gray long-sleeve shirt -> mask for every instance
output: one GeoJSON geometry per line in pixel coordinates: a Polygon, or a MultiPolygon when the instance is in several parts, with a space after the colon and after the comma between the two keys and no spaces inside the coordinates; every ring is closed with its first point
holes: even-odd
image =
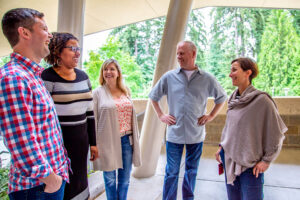
{"type": "Polygon", "coordinates": [[[149,98],[158,102],[162,96],[167,95],[167,99],[169,108],[169,114],[176,118],[176,124],[174,125],[168,126],[167,135],[167,141],[180,144],[191,144],[203,142],[205,138],[205,126],[198,126],[198,118],[205,114],[206,110],[207,99],[211,96],[215,98],[214,102],[217,104],[223,103],[227,98],[226,93],[214,77],[208,73],[207,73],[202,70],[195,70],[195,71],[188,80],[185,74],[180,67],[164,74],[149,94],[149,98]]]}

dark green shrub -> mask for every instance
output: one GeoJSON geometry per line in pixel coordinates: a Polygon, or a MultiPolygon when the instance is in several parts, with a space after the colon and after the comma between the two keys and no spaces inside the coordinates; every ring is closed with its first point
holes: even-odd
{"type": "Polygon", "coordinates": [[[3,200],[9,200],[7,193],[8,187],[8,180],[9,168],[0,168],[0,199],[3,200]]]}

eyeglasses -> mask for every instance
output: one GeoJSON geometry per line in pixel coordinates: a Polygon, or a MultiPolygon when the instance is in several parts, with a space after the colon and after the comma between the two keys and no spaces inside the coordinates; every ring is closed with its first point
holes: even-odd
{"type": "Polygon", "coordinates": [[[67,46],[64,48],[68,48],[75,53],[79,51],[81,51],[81,47],[69,46],[67,46]]]}

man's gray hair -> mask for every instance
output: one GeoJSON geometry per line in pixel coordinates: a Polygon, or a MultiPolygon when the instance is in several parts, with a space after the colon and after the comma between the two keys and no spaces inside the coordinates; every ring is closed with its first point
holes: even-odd
{"type": "Polygon", "coordinates": [[[188,40],[179,42],[177,46],[180,44],[185,43],[183,44],[188,44],[191,50],[197,52],[197,48],[195,44],[191,41],[186,41],[188,40]]]}

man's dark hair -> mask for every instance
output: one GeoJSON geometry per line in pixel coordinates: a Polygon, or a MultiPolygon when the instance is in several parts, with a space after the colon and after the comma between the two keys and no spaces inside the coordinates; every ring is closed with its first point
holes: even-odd
{"type": "Polygon", "coordinates": [[[23,27],[28,29],[32,32],[32,28],[35,23],[35,19],[36,17],[40,18],[44,18],[44,14],[36,10],[28,8],[17,8],[15,9],[9,10],[9,11],[5,13],[2,19],[2,29],[3,33],[9,42],[11,46],[12,47],[14,47],[19,41],[18,27],[23,27]]]}

